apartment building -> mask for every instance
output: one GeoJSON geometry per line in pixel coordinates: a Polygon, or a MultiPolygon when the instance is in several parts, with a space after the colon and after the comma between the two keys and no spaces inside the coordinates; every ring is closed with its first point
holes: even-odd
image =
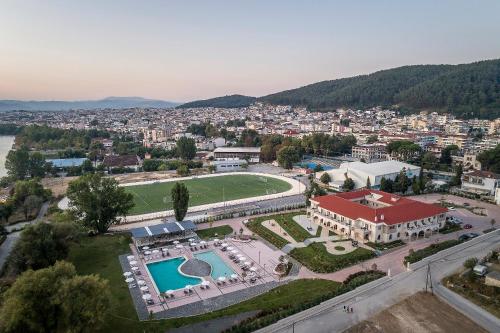
{"type": "Polygon", "coordinates": [[[365,144],[352,147],[352,157],[357,158],[366,162],[385,160],[386,156],[386,149],[385,145],[381,144],[365,144]]]}

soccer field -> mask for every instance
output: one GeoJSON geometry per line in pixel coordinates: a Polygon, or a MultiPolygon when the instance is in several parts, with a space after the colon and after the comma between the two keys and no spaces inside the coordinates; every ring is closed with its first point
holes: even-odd
{"type": "MultiPolygon", "coordinates": [[[[290,190],[291,186],[288,182],[278,179],[264,176],[250,175],[225,175],[225,176],[191,179],[181,181],[187,186],[190,196],[189,207],[207,204],[240,199],[284,192],[290,190]]],[[[172,209],[171,196],[171,190],[175,183],[173,180],[172,182],[166,182],[132,186],[125,187],[126,191],[133,194],[135,205],[128,214],[134,215],[167,210],[172,209]]]]}

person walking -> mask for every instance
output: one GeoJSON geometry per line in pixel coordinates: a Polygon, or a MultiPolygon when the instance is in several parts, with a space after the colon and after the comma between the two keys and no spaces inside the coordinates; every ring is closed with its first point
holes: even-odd
{"type": "Polygon", "coordinates": [[[344,312],[346,312],[346,306],[345,305],[343,306],[344,312]]]}

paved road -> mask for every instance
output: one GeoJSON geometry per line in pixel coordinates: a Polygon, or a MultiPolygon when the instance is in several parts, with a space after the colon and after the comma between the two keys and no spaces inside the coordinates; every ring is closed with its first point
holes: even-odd
{"type": "Polygon", "coordinates": [[[42,205],[36,218],[30,221],[20,223],[12,225],[6,227],[7,231],[12,233],[8,234],[6,239],[0,247],[0,269],[2,268],[6,261],[15,244],[19,238],[21,231],[12,232],[10,231],[17,229],[21,229],[28,225],[36,223],[42,220],[48,209],[49,205],[48,201],[42,205]]]}
{"type": "MultiPolygon", "coordinates": [[[[438,288],[438,281],[456,271],[468,257],[481,257],[500,244],[500,229],[495,232],[484,235],[475,239],[439,253],[411,266],[412,271],[402,273],[392,278],[385,278],[379,283],[372,287],[361,288],[327,301],[317,306],[284,319],[272,325],[258,331],[259,332],[289,332],[300,333],[305,332],[309,333],[316,332],[340,332],[368,318],[413,294],[424,289],[427,275],[427,263],[430,263],[433,283],[438,288]],[[351,315],[343,312],[343,305],[353,306],[354,311],[351,315]]],[[[490,320],[483,313],[482,316],[475,316],[471,318],[487,329],[498,332],[500,331],[500,322],[490,320]]],[[[468,315],[475,311],[468,307],[464,310],[468,315]]],[[[481,308],[480,312],[485,312],[481,308]]]]}

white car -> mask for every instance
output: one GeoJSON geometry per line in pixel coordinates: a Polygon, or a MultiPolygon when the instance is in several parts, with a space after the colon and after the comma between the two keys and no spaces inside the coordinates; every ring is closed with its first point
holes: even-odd
{"type": "Polygon", "coordinates": [[[455,210],[455,207],[451,206],[452,207],[448,207],[448,210],[453,211],[455,210]]]}

